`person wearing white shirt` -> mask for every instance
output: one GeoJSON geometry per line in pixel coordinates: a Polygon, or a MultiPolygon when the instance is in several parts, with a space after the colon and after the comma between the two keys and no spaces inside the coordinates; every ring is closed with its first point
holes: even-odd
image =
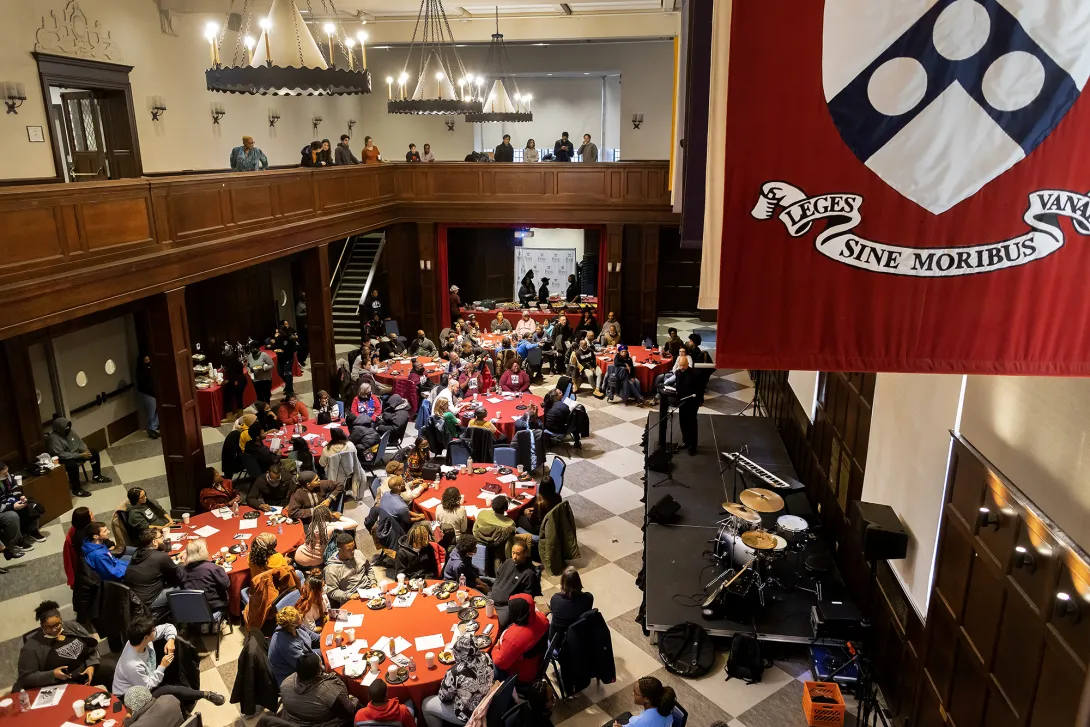
{"type": "Polygon", "coordinates": [[[536,329],[536,323],[530,316],[529,311],[523,310],[521,318],[516,325],[514,331],[517,338],[521,339],[524,333],[532,335],[536,329]]]}
{"type": "Polygon", "coordinates": [[[452,412],[459,400],[458,394],[459,388],[459,383],[456,378],[452,377],[449,382],[447,388],[443,389],[436,397],[437,399],[446,399],[448,402],[452,412]]]}
{"type": "Polygon", "coordinates": [[[121,697],[130,689],[138,686],[148,688],[156,698],[168,694],[175,696],[183,703],[193,703],[203,698],[218,706],[225,704],[225,696],[214,692],[202,691],[185,686],[163,683],[167,671],[175,657],[175,640],[178,632],[172,624],[155,625],[148,619],[139,616],[129,627],[128,638],[116,665],[112,686],[112,694],[121,697]],[[154,643],[160,640],[165,640],[163,659],[159,660],[154,643]]]}

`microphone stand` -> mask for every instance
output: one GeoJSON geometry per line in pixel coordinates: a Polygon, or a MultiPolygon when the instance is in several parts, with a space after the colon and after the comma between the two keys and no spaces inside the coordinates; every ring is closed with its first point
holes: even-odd
{"type": "MultiPolygon", "coordinates": [[[[665,398],[661,399],[660,413],[658,421],[647,430],[648,444],[645,454],[645,468],[649,469],[647,465],[650,455],[650,433],[652,429],[661,425],[668,419],[670,423],[669,443],[673,445],[673,416],[679,409],[681,403],[697,395],[692,394],[677,401],[672,410],[665,398]],[[667,410],[664,416],[662,409],[667,410]]],[[[659,445],[655,452],[665,452],[668,460],[672,460],[673,454],[667,445],[666,429],[660,429],[659,438],[659,445]]],[[[672,467],[666,471],[667,478],[650,486],[657,487],[670,482],[688,488],[688,485],[677,481],[672,477],[672,467]]]]}

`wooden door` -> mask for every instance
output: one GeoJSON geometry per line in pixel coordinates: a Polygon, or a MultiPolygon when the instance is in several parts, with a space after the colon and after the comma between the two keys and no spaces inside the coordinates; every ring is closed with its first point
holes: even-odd
{"type": "Polygon", "coordinates": [[[137,139],[131,120],[128,99],[123,91],[111,91],[97,92],[107,155],[110,179],[132,178],[141,176],[136,156],[137,139]]]}
{"type": "Polygon", "coordinates": [[[109,178],[106,149],[99,103],[94,93],[89,91],[61,93],[63,113],[66,131],[70,140],[70,151],[69,174],[72,181],[86,181],[109,178]]]}

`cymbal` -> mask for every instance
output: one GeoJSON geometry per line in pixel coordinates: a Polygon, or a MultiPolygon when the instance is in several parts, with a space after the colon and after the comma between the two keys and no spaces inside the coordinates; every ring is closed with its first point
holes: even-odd
{"type": "Polygon", "coordinates": [[[761,531],[750,531],[742,534],[742,542],[747,546],[755,550],[775,550],[777,543],[775,536],[761,531]]]}
{"type": "Polygon", "coordinates": [[[781,496],[770,490],[759,488],[751,488],[743,491],[739,498],[742,503],[754,511],[768,513],[777,512],[783,509],[784,505],[784,501],[781,496]]]}
{"type": "Polygon", "coordinates": [[[761,522],[759,514],[744,505],[728,502],[723,502],[722,507],[728,514],[750,523],[757,524],[761,522]]]}

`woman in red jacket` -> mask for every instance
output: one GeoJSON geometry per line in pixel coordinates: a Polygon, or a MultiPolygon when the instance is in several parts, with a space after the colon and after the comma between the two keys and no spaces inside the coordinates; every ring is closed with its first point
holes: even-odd
{"type": "Polygon", "coordinates": [[[510,392],[527,392],[530,388],[530,376],[522,371],[520,363],[516,360],[511,364],[510,368],[503,373],[500,379],[500,387],[503,391],[510,392]]]}
{"type": "Polygon", "coordinates": [[[72,514],[71,527],[66,536],[63,548],[63,563],[69,588],[74,588],[76,569],[81,557],[82,536],[86,529],[94,519],[94,514],[86,507],[77,507],[72,514]]]}
{"type": "Polygon", "coordinates": [[[549,627],[548,617],[537,611],[532,597],[527,594],[516,594],[511,597],[508,606],[510,624],[502,633],[491,654],[497,673],[497,679],[502,679],[512,674],[517,674],[519,683],[528,684],[536,679],[544,653],[544,648],[534,649],[545,637],[549,627]]]}

